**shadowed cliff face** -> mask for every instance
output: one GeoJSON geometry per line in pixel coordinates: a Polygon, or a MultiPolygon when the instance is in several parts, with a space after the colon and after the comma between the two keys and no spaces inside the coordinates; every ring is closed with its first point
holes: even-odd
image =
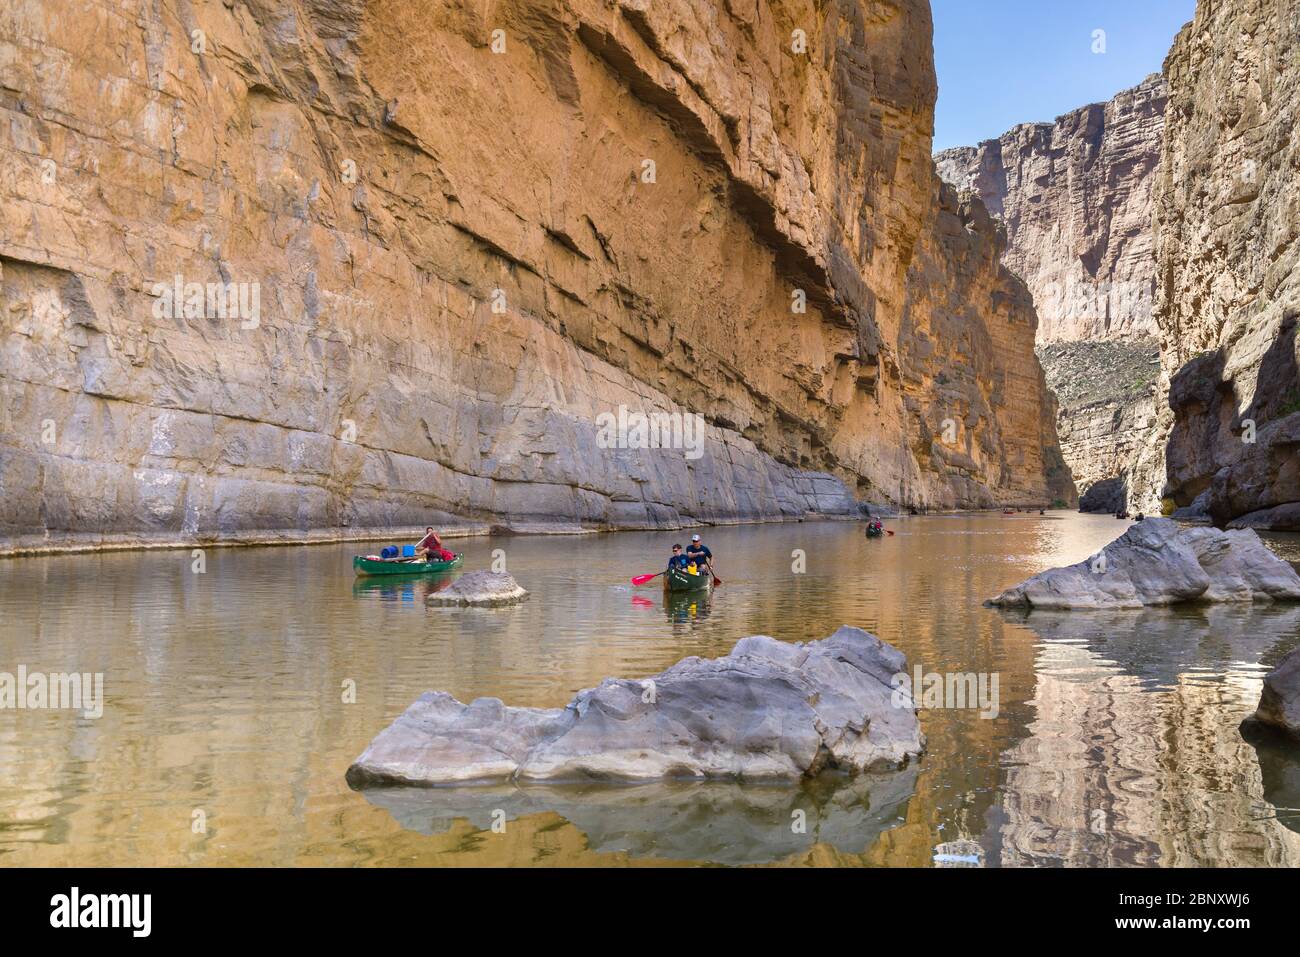
{"type": "Polygon", "coordinates": [[[1300,92],[1300,2],[1265,3],[1237,0],[1225,3],[1199,3],[1195,19],[1180,33],[1166,62],[1170,101],[1155,215],[1159,281],[1157,316],[1163,338],[1162,362],[1170,387],[1162,424],[1168,436],[1167,493],[1177,505],[1205,509],[1218,522],[1300,530],[1300,380],[1297,376],[1296,318],[1300,310],[1300,146],[1295,133],[1300,92]]]}
{"type": "Polygon", "coordinates": [[[9,547],[349,534],[430,521],[473,526],[640,527],[853,513],[855,497],[947,506],[1048,502],[1056,440],[1032,347],[1035,317],[1021,287],[998,266],[1000,234],[984,214],[943,204],[929,152],[935,90],[928,5],[920,0],[736,3],[563,0],[425,6],[405,0],[271,0],[190,8],[18,0],[0,18],[0,130],[0,333],[3,337],[0,535],[9,547]],[[703,415],[699,448],[644,448],[635,430],[610,448],[599,422],[620,412],[703,415]]]}

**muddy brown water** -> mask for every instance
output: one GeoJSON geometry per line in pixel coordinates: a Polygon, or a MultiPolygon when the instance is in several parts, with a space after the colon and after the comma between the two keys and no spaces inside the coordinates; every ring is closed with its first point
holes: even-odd
{"type": "MultiPolygon", "coordinates": [[[[888,522],[896,536],[868,541],[860,525],[827,522],[706,530],[724,585],[710,598],[667,602],[658,587],[631,588],[631,576],[660,569],[680,532],[462,539],[467,568],[488,568],[496,555],[533,595],[523,606],[494,610],[426,609],[423,598],[437,581],[356,582],[349,562],[358,545],[207,550],[202,574],[187,550],[0,560],[0,672],[103,672],[104,712],[98,719],[68,710],[0,710],[0,864],[601,865],[1297,865],[1300,850],[1300,756],[1294,747],[1243,740],[1237,725],[1257,704],[1262,675],[1300,641],[1300,608],[1233,608],[1113,614],[1011,614],[982,607],[981,600],[1047,566],[1082,560],[1126,527],[1111,517],[1054,514],[933,516],[888,522]],[[489,694],[514,705],[559,706],[606,676],[648,676],[688,655],[721,656],[743,635],[761,633],[792,641],[822,638],[844,622],[866,628],[897,646],[926,671],[997,675],[998,708],[935,708],[922,712],[929,753],[905,771],[846,780],[827,776],[801,786],[665,784],[353,792],[343,773],[369,740],[425,689],[445,689],[463,700],[489,694]]],[[[1300,562],[1300,537],[1271,536],[1278,553],[1300,562]]]]}

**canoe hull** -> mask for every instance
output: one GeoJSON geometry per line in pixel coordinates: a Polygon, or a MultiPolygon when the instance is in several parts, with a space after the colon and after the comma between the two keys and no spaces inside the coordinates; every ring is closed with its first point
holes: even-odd
{"type": "Polygon", "coordinates": [[[355,556],[353,560],[354,570],[358,576],[427,575],[450,571],[460,567],[463,561],[463,555],[457,555],[452,561],[426,562],[422,560],[408,561],[387,561],[366,559],[362,556],[355,556]]]}
{"type": "Polygon", "coordinates": [[[696,575],[676,570],[668,570],[663,577],[665,590],[674,593],[697,592],[707,592],[711,586],[711,577],[706,571],[696,575]]]}

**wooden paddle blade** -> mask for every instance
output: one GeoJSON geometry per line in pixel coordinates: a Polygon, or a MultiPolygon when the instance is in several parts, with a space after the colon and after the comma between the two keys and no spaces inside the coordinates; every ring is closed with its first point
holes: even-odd
{"type": "Polygon", "coordinates": [[[660,573],[656,573],[652,574],[640,575],[632,578],[631,581],[634,586],[639,586],[657,577],[660,573]]]}
{"type": "Polygon", "coordinates": [[[895,531],[887,531],[887,535],[891,537],[895,535],[895,531]]]}
{"type": "Polygon", "coordinates": [[[722,584],[722,580],[715,576],[712,581],[714,587],[720,586],[722,584]]]}

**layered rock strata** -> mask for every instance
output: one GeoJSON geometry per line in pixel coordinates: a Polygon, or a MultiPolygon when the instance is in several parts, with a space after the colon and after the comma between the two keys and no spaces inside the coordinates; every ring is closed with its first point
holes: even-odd
{"type": "Polygon", "coordinates": [[[960,188],[972,190],[1007,228],[1008,244],[1002,261],[1030,287],[1040,319],[1039,344],[1149,336],[1155,333],[1153,310],[1155,267],[1151,218],[1155,173],[1159,165],[1167,92],[1163,75],[1154,73],[1138,86],[1120,93],[1107,102],[1087,105],[1057,118],[1054,122],[1026,123],[978,146],[954,148],[935,154],[940,175],[960,188]]]}
{"type": "Polygon", "coordinates": [[[200,5],[16,0],[0,17],[0,549],[290,539],[427,524],[557,529],[651,527],[855,513],[857,498],[939,507],[1045,502],[1055,438],[1032,351],[1034,315],[1016,282],[998,267],[999,237],[984,215],[943,194],[929,155],[935,93],[929,8],[922,0],[726,3],[557,0],[425,5],[403,0],[280,0],[200,5]]]}
{"type": "Polygon", "coordinates": [[[1198,3],[1195,19],[1178,35],[1166,63],[1170,94],[1162,160],[1156,186],[1155,224],[1158,277],[1157,317],[1162,337],[1162,369],[1169,386],[1162,426],[1168,445],[1165,462],[1152,462],[1152,470],[1166,479],[1171,505],[1208,514],[1216,523],[1300,530],[1300,384],[1296,318],[1300,313],[1300,141],[1296,133],[1300,97],[1300,0],[1271,3],[1230,0],[1198,3]]]}
{"type": "Polygon", "coordinates": [[[1153,310],[1155,279],[1152,220],[1155,174],[1159,164],[1167,94],[1164,76],[1155,73],[1135,88],[1063,115],[1051,123],[1026,123],[978,146],[949,149],[935,155],[939,171],[946,181],[974,192],[1006,227],[1008,240],[1002,262],[1029,287],[1039,316],[1038,343],[1048,385],[1059,401],[1057,425],[1062,453],[1087,508],[1157,508],[1162,483],[1134,463],[1150,442],[1155,423],[1157,378],[1144,367],[1158,348],[1153,310]]]}

